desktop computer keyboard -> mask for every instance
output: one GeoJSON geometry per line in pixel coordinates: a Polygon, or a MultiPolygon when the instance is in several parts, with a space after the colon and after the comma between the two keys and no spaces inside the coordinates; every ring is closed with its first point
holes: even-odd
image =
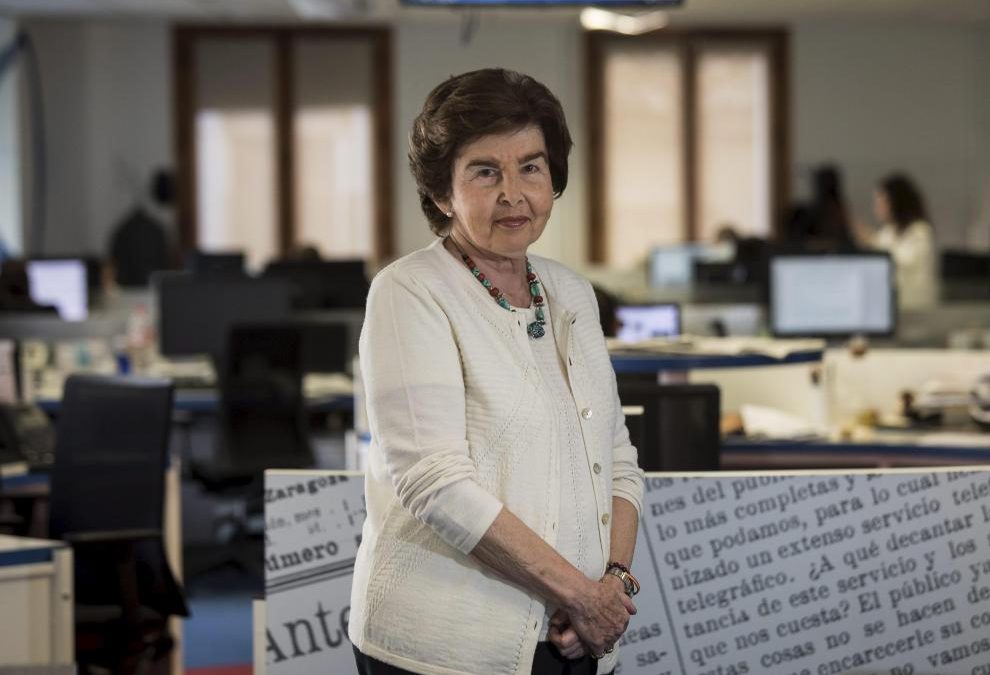
{"type": "Polygon", "coordinates": [[[213,389],[217,387],[216,383],[213,379],[200,376],[186,375],[172,376],[171,378],[173,385],[176,389],[191,389],[196,390],[213,389]]]}

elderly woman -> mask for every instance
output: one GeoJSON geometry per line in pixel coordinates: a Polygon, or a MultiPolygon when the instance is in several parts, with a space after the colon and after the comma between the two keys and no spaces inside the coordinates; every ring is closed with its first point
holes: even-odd
{"type": "Polygon", "coordinates": [[[424,212],[437,241],[385,268],[372,283],[359,350],[372,440],[366,477],[367,517],[354,573],[349,631],[360,673],[491,674],[609,673],[615,666],[614,645],[626,628],[638,585],[628,568],[632,560],[642,496],[642,476],[624,422],[590,284],[560,264],[526,253],[546,227],[554,201],[566,188],[571,140],[560,103],[545,86],[523,74],[492,68],[450,78],[431,91],[411,133],[409,157],[424,212]]]}

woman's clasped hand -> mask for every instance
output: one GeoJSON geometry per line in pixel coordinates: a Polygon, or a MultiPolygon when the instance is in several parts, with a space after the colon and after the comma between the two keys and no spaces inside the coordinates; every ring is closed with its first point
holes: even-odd
{"type": "Polygon", "coordinates": [[[588,654],[597,658],[611,652],[627,627],[630,616],[637,613],[634,603],[625,593],[622,582],[612,575],[606,575],[599,583],[591,581],[576,591],[568,607],[559,609],[551,618],[548,639],[565,658],[576,659],[588,654]]]}

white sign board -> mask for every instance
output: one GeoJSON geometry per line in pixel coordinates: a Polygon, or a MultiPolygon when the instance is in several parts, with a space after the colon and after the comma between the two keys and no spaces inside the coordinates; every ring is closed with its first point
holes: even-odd
{"type": "MultiPolygon", "coordinates": [[[[635,600],[639,610],[619,644],[622,656],[616,673],[723,675],[831,675],[849,672],[906,675],[926,673],[990,675],[990,471],[679,477],[649,476],[633,570],[643,584],[635,600]]],[[[269,539],[266,562],[268,598],[268,667],[272,673],[330,672],[343,675],[356,672],[345,633],[351,569],[363,511],[361,478],[311,472],[267,476],[269,539]]]]}
{"type": "Polygon", "coordinates": [[[270,472],[265,473],[265,525],[266,647],[268,672],[279,675],[308,675],[319,672],[345,675],[356,672],[351,645],[346,635],[353,568],[365,514],[363,475],[315,471],[270,472]]]}

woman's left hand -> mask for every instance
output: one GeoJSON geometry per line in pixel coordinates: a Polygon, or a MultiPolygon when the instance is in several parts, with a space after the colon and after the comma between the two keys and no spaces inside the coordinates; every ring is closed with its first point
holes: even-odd
{"type": "Polygon", "coordinates": [[[570,623],[570,619],[565,610],[559,609],[550,620],[550,626],[548,634],[549,641],[553,644],[564,658],[575,660],[584,656],[587,652],[578,635],[570,623]]]}

